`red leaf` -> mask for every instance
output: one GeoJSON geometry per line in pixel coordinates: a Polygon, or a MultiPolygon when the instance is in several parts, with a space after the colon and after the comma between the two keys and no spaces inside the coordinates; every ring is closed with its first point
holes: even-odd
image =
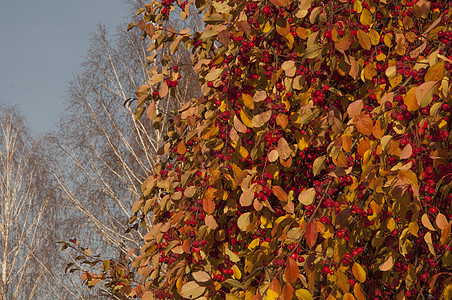
{"type": "Polygon", "coordinates": [[[306,232],[305,235],[308,246],[311,248],[316,244],[317,239],[318,235],[318,231],[316,226],[314,222],[310,222],[307,226],[306,232]]]}

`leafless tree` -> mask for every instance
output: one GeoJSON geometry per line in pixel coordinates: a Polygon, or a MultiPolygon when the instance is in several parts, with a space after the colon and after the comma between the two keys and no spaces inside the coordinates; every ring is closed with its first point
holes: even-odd
{"type": "Polygon", "coordinates": [[[0,107],[0,269],[0,299],[33,299],[44,281],[45,269],[36,261],[35,257],[42,244],[45,233],[42,228],[47,211],[48,197],[41,187],[42,170],[39,164],[39,158],[35,154],[31,137],[24,123],[23,118],[14,108],[0,107]],[[33,274],[33,280],[29,276],[33,274]]]}
{"type": "MultiPolygon", "coordinates": [[[[141,186],[154,164],[158,162],[157,151],[164,142],[162,133],[170,123],[172,114],[184,103],[200,93],[195,75],[187,52],[181,51],[175,54],[177,63],[183,79],[179,83],[175,94],[160,101],[158,108],[161,115],[161,130],[156,130],[149,119],[144,117],[138,120],[133,117],[134,107],[128,104],[138,88],[150,80],[150,67],[146,61],[148,47],[139,34],[122,30],[113,37],[109,36],[105,28],[100,26],[98,32],[93,35],[91,48],[82,67],[82,72],[70,83],[67,108],[56,131],[47,137],[47,147],[51,161],[49,170],[53,173],[61,198],[58,208],[66,220],[59,226],[57,235],[66,240],[75,237],[105,257],[124,257],[130,248],[138,248],[141,238],[140,230],[127,233],[127,221],[133,214],[131,207],[141,194],[141,186]]],[[[87,298],[89,294],[79,294],[79,298],[87,298]]]]}

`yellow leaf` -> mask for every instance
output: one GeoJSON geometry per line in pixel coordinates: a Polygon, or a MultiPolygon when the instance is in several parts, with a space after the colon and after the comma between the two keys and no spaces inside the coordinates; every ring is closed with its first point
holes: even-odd
{"type": "Polygon", "coordinates": [[[254,109],[254,104],[253,97],[247,94],[242,93],[244,94],[242,94],[242,99],[245,106],[251,109],[254,109]]]}
{"type": "MultiPolygon", "coordinates": [[[[379,34],[376,30],[372,29],[368,31],[368,33],[371,40],[371,44],[373,45],[377,45],[379,44],[381,39],[379,34]]],[[[383,60],[387,56],[382,53],[384,56],[383,60]]],[[[377,59],[378,61],[378,56],[377,59]]]]}
{"type": "Polygon", "coordinates": [[[362,283],[365,282],[366,278],[366,273],[364,269],[363,269],[361,265],[355,262],[352,268],[352,272],[355,278],[362,283]]]}
{"type": "Polygon", "coordinates": [[[393,38],[393,34],[389,33],[384,36],[384,42],[387,47],[390,48],[393,46],[392,40],[393,38]]]}
{"type": "Polygon", "coordinates": [[[338,269],[337,276],[337,284],[340,289],[344,292],[348,292],[350,288],[350,286],[349,279],[345,273],[339,270],[338,269]]]}
{"type": "Polygon", "coordinates": [[[253,128],[253,126],[251,120],[243,109],[242,107],[242,110],[240,112],[240,117],[243,124],[249,128],[253,128]]]}
{"type": "Polygon", "coordinates": [[[312,295],[308,290],[304,289],[297,289],[295,293],[297,298],[303,300],[313,300],[313,296],[312,295]]]}
{"type": "Polygon", "coordinates": [[[249,154],[246,148],[242,146],[240,146],[240,150],[239,151],[240,155],[244,158],[247,158],[249,154]]]}
{"type": "Polygon", "coordinates": [[[433,99],[433,95],[436,90],[437,90],[439,82],[435,81],[429,81],[424,83],[417,87],[415,91],[417,102],[420,107],[425,107],[429,105],[433,99]]]}
{"type": "Polygon", "coordinates": [[[426,73],[424,79],[425,82],[432,81],[439,81],[443,79],[445,75],[445,63],[446,62],[443,61],[439,62],[429,68],[426,73]]]}
{"type": "Polygon", "coordinates": [[[370,50],[372,45],[371,43],[371,39],[369,35],[367,33],[360,29],[357,33],[357,37],[360,44],[364,49],[369,50],[370,50]]]}
{"type": "Polygon", "coordinates": [[[373,20],[372,14],[367,9],[363,9],[361,14],[360,19],[361,24],[365,25],[369,25],[370,26],[372,24],[373,20]]]}

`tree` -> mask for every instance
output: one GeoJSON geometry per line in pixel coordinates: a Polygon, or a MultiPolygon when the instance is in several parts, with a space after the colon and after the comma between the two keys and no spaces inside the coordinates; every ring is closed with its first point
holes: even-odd
{"type": "MultiPolygon", "coordinates": [[[[124,260],[130,248],[139,248],[139,241],[143,238],[142,231],[136,230],[126,232],[129,219],[133,216],[131,207],[141,194],[140,186],[157,161],[157,152],[163,142],[163,133],[171,119],[172,111],[177,111],[182,99],[199,96],[200,90],[196,89],[197,78],[189,62],[189,55],[187,51],[179,51],[172,54],[172,58],[179,62],[181,74],[185,74],[184,80],[180,80],[174,94],[155,107],[155,113],[160,120],[161,130],[156,130],[151,126],[150,121],[133,118],[134,107],[137,101],[135,92],[142,85],[151,80],[149,69],[154,65],[146,65],[146,51],[148,44],[139,33],[128,34],[122,26],[114,36],[108,34],[105,27],[100,26],[98,31],[92,36],[90,50],[82,66],[82,72],[70,83],[67,107],[56,132],[47,136],[47,146],[53,158],[50,168],[57,182],[57,190],[61,193],[60,214],[66,214],[65,221],[59,226],[57,234],[60,240],[69,241],[63,244],[66,249],[75,251],[67,253],[71,266],[65,270],[69,273],[77,267],[85,271],[76,258],[89,252],[75,241],[90,245],[92,258],[97,253],[102,253],[103,258],[116,258],[124,260]]],[[[89,295],[109,294],[108,290],[85,292],[82,297],[89,295]]]]}
{"type": "Polygon", "coordinates": [[[40,166],[40,157],[35,155],[35,148],[23,118],[15,109],[1,106],[0,111],[0,240],[0,299],[34,299],[44,281],[45,271],[35,257],[40,250],[46,234],[43,230],[45,218],[48,214],[47,207],[50,196],[41,185],[44,181],[45,173],[40,166]],[[29,280],[32,275],[34,280],[29,280]]]}
{"type": "MultiPolygon", "coordinates": [[[[442,1],[330,0],[210,1],[198,0],[195,4],[205,23],[205,29],[191,34],[189,30],[173,30],[166,25],[173,10],[183,19],[190,13],[188,2],[164,0],[148,4],[136,12],[144,17],[137,24],[151,42],[150,51],[176,50],[180,45],[194,52],[192,59],[203,95],[183,106],[167,131],[161,160],[141,186],[142,196],[131,208],[136,214],[130,219],[145,228],[141,251],[128,270],[122,272],[101,271],[97,276],[111,280],[109,287],[131,297],[153,298],[266,299],[291,298],[363,299],[373,296],[379,299],[410,299],[449,298],[452,292],[451,185],[452,166],[450,125],[452,52],[451,7],[442,1]],[[151,216],[153,221],[151,226],[142,221],[151,216]]],[[[164,96],[173,92],[170,84],[178,75],[177,65],[169,57],[155,70],[151,81],[138,89],[137,117],[147,110],[156,127],[154,108],[164,96]]]]}

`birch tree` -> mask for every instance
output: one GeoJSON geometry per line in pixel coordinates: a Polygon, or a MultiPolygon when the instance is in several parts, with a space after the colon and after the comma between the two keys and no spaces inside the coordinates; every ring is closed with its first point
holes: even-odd
{"type": "MultiPolygon", "coordinates": [[[[200,91],[195,89],[196,76],[192,70],[188,52],[179,52],[175,54],[179,72],[185,74],[184,79],[179,81],[177,92],[159,103],[154,112],[160,116],[159,127],[144,118],[137,120],[132,116],[136,108],[135,91],[142,85],[150,80],[149,71],[153,66],[147,65],[148,47],[139,34],[121,31],[112,37],[104,27],[100,26],[98,32],[93,35],[91,47],[80,74],[74,78],[69,87],[67,107],[56,132],[48,136],[50,156],[55,157],[51,169],[62,197],[61,207],[67,214],[67,221],[62,224],[58,231],[62,239],[68,240],[66,232],[92,246],[93,251],[100,253],[105,257],[125,257],[129,249],[139,247],[138,241],[142,238],[139,230],[127,233],[128,225],[127,221],[133,214],[131,207],[141,193],[141,185],[154,164],[158,161],[157,152],[164,142],[161,132],[173,121],[172,116],[185,100],[198,95],[200,91]]],[[[75,263],[73,253],[68,253],[68,260],[75,263]]]]}
{"type": "Polygon", "coordinates": [[[40,246],[44,234],[41,229],[47,207],[48,199],[40,190],[40,177],[39,158],[34,155],[33,146],[30,135],[25,125],[22,117],[15,109],[0,107],[0,237],[0,299],[32,299],[39,288],[45,273],[44,269],[36,266],[35,255],[40,246]],[[33,274],[33,279],[29,278],[29,274],[33,274]]]}

